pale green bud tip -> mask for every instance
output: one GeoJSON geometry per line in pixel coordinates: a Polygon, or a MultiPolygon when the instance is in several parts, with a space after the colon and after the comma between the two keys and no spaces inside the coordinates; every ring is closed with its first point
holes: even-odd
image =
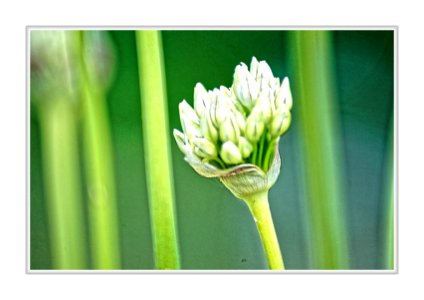
{"type": "Polygon", "coordinates": [[[209,97],[208,93],[204,87],[201,83],[197,83],[194,90],[194,109],[198,115],[199,116],[200,116],[208,109],[210,104],[209,97]]]}
{"type": "Polygon", "coordinates": [[[183,133],[176,129],[174,129],[173,132],[174,137],[178,146],[181,152],[182,151],[185,155],[186,153],[186,146],[187,148],[186,141],[186,137],[183,133]]]}
{"type": "Polygon", "coordinates": [[[272,139],[273,138],[278,137],[285,133],[289,127],[291,122],[291,113],[287,110],[286,110],[282,113],[275,115],[271,122],[269,129],[269,133],[272,139]]]}
{"type": "Polygon", "coordinates": [[[293,102],[290,88],[289,79],[286,77],[285,77],[282,82],[281,87],[277,95],[276,101],[277,105],[277,107],[281,107],[283,104],[286,105],[289,110],[291,110],[292,106],[292,102],[293,102]]]}
{"type": "Polygon", "coordinates": [[[193,141],[195,154],[202,158],[207,158],[211,159],[216,158],[218,154],[215,145],[204,138],[194,138],[193,141]]]}
{"type": "Polygon", "coordinates": [[[219,136],[222,142],[231,141],[235,143],[237,143],[238,140],[240,136],[240,130],[236,121],[233,115],[229,114],[225,119],[220,126],[219,131],[219,136]]]}
{"type": "Polygon", "coordinates": [[[253,146],[252,145],[246,138],[242,137],[240,137],[238,145],[239,148],[243,158],[248,158],[251,154],[253,150],[253,146]]]}
{"type": "Polygon", "coordinates": [[[239,149],[238,148],[233,142],[229,141],[228,141],[223,144],[221,148],[220,155],[224,162],[228,164],[235,164],[242,163],[243,161],[242,156],[239,149]]]}
{"type": "Polygon", "coordinates": [[[260,138],[264,131],[265,127],[263,122],[260,116],[259,115],[251,114],[247,119],[246,123],[245,136],[248,140],[254,143],[258,142],[260,138]]]}
{"type": "Polygon", "coordinates": [[[179,105],[179,108],[180,116],[184,116],[194,123],[199,124],[199,119],[196,113],[193,109],[186,101],[187,100],[183,100],[179,105]]]}
{"type": "Polygon", "coordinates": [[[211,119],[209,114],[206,114],[201,118],[200,123],[200,127],[202,135],[212,142],[216,143],[218,139],[218,132],[216,128],[214,126],[211,119]]]}

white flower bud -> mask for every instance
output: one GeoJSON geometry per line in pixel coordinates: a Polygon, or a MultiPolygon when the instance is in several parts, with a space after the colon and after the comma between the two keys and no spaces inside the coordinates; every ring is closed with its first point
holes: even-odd
{"type": "Polygon", "coordinates": [[[217,157],[218,153],[215,145],[206,139],[204,138],[194,138],[193,141],[194,149],[194,153],[201,158],[213,158],[217,157]]]}
{"type": "Polygon", "coordinates": [[[204,115],[201,117],[200,122],[200,128],[202,135],[210,141],[214,143],[216,143],[218,139],[218,132],[214,125],[213,125],[212,121],[208,112],[204,112],[204,115]]]}
{"type": "Polygon", "coordinates": [[[235,164],[242,163],[243,161],[242,156],[239,149],[238,148],[233,142],[229,141],[228,141],[223,144],[221,148],[220,155],[224,162],[228,164],[235,164]]]}
{"type": "Polygon", "coordinates": [[[236,67],[234,78],[233,90],[238,99],[246,109],[251,110],[254,105],[254,101],[258,96],[259,92],[259,88],[257,84],[254,79],[249,72],[246,65],[242,63],[236,67]]]}
{"type": "Polygon", "coordinates": [[[181,132],[176,129],[174,129],[173,132],[174,137],[180,150],[186,155],[187,153],[187,137],[181,132]]]}
{"type": "Polygon", "coordinates": [[[260,115],[256,113],[252,112],[247,119],[246,123],[245,136],[250,142],[255,143],[259,140],[265,128],[264,123],[260,115]]]}
{"type": "Polygon", "coordinates": [[[276,97],[276,106],[278,110],[284,103],[286,105],[289,110],[291,110],[292,106],[292,96],[290,88],[289,80],[286,76],[283,80],[283,81],[276,97]]]}
{"type": "Polygon", "coordinates": [[[269,128],[269,139],[273,139],[280,136],[285,133],[290,125],[291,121],[291,115],[290,111],[286,108],[274,116],[272,120],[271,121],[269,128]]]}
{"type": "Polygon", "coordinates": [[[216,92],[216,103],[215,110],[212,114],[214,115],[215,122],[215,126],[219,127],[222,122],[226,119],[230,112],[229,103],[230,100],[227,97],[224,92],[220,92],[220,91],[216,89],[215,94],[216,92]]]}
{"type": "Polygon", "coordinates": [[[269,82],[275,79],[274,78],[272,71],[269,66],[265,61],[260,61],[259,63],[257,75],[257,80],[266,80],[266,82],[269,82]]]}
{"type": "Polygon", "coordinates": [[[224,119],[219,128],[219,137],[222,142],[231,141],[235,143],[237,143],[240,136],[240,130],[234,116],[232,114],[228,114],[226,118],[224,119]]]}
{"type": "Polygon", "coordinates": [[[190,121],[199,125],[199,120],[198,116],[191,106],[185,101],[187,100],[183,100],[179,105],[179,108],[180,116],[183,115],[187,117],[190,121]]]}
{"type": "Polygon", "coordinates": [[[204,111],[208,109],[210,105],[209,101],[210,102],[208,93],[204,87],[201,83],[197,83],[194,90],[194,109],[198,116],[201,116],[204,112],[204,111]]]}
{"type": "Polygon", "coordinates": [[[246,121],[244,116],[243,115],[243,114],[236,110],[232,112],[234,113],[233,114],[235,118],[235,119],[240,130],[240,133],[243,134],[244,134],[246,125],[246,121]]]}
{"type": "Polygon", "coordinates": [[[244,159],[249,157],[253,150],[253,147],[251,143],[245,138],[241,136],[239,139],[239,141],[238,146],[242,156],[244,159]]]}
{"type": "Polygon", "coordinates": [[[256,80],[258,69],[259,63],[257,59],[255,58],[257,57],[252,57],[251,63],[250,66],[250,72],[253,78],[256,80]]]}
{"type": "Polygon", "coordinates": [[[272,114],[272,110],[270,90],[269,89],[266,91],[262,92],[258,100],[255,105],[254,109],[255,113],[260,114],[262,119],[264,123],[268,123],[270,119],[272,114]]]}
{"type": "Polygon", "coordinates": [[[185,100],[184,100],[180,103],[179,107],[180,113],[180,118],[184,133],[187,135],[190,141],[193,137],[197,137],[201,136],[200,129],[199,120],[194,110],[189,106],[185,100]]]}

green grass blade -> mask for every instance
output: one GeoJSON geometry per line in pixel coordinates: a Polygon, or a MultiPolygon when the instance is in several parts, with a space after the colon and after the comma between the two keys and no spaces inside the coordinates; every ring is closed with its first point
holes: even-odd
{"type": "Polygon", "coordinates": [[[154,31],[136,31],[138,55],[143,131],[146,167],[146,172],[154,250],[156,269],[180,269],[176,222],[174,210],[174,197],[173,176],[171,156],[168,120],[163,58],[160,32],[154,31]]]}
{"type": "Polygon", "coordinates": [[[302,154],[304,160],[308,201],[307,205],[310,228],[310,238],[313,264],[313,268],[324,269],[343,269],[348,268],[348,251],[344,210],[343,206],[344,194],[342,174],[339,168],[342,160],[340,146],[338,142],[340,137],[338,121],[335,117],[335,79],[333,75],[331,40],[331,33],[324,31],[297,31],[292,33],[291,42],[295,51],[296,62],[296,71],[294,81],[296,88],[296,104],[295,108],[300,124],[300,139],[304,142],[302,154]]]}

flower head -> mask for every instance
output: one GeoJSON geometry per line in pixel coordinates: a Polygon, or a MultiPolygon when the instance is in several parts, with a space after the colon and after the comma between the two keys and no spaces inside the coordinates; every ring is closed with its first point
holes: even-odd
{"type": "Polygon", "coordinates": [[[291,120],[292,97],[288,77],[284,78],[281,84],[279,78],[275,78],[268,64],[253,57],[249,69],[243,62],[235,68],[233,85],[229,88],[222,87],[207,91],[201,83],[197,83],[194,90],[194,109],[184,99],[180,104],[180,117],[183,133],[174,128],[174,136],[180,149],[184,153],[186,161],[201,175],[207,177],[218,177],[237,197],[242,198],[249,194],[269,189],[275,182],[278,176],[281,162],[278,150],[278,143],[280,138],[289,128],[291,120]]]}

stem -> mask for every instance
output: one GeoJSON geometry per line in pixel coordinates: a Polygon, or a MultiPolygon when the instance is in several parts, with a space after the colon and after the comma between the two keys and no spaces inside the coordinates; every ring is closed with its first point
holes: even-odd
{"type": "MultiPolygon", "coordinates": [[[[83,62],[80,71],[83,92],[81,102],[82,124],[82,130],[84,141],[84,155],[86,165],[88,198],[89,202],[88,209],[90,226],[91,248],[94,269],[120,269],[119,235],[115,183],[113,165],[112,142],[111,143],[110,131],[104,95],[105,91],[91,80],[88,71],[87,67],[83,62]]],[[[83,53],[81,44],[80,55],[83,53]]]]}
{"type": "Polygon", "coordinates": [[[385,247],[384,245],[383,264],[384,268],[389,270],[393,270],[395,266],[394,255],[394,242],[395,244],[394,235],[394,206],[395,196],[394,159],[395,161],[394,152],[394,121],[392,116],[389,121],[388,140],[387,145],[388,149],[388,153],[386,166],[387,170],[385,173],[387,174],[386,183],[387,188],[385,192],[385,215],[383,221],[383,228],[384,238],[383,236],[385,247]]]}
{"type": "Polygon", "coordinates": [[[173,172],[170,151],[169,133],[166,96],[161,37],[158,31],[145,31],[136,32],[139,70],[144,144],[145,150],[146,172],[154,250],[156,269],[180,269],[176,222],[174,210],[174,192],[172,176],[173,172]]]}
{"type": "Polygon", "coordinates": [[[257,165],[261,168],[263,169],[263,152],[265,144],[266,134],[264,133],[261,138],[259,144],[259,149],[257,165]]]}
{"type": "Polygon", "coordinates": [[[213,159],[213,161],[217,162],[220,166],[223,170],[224,169],[226,168],[224,163],[219,157],[215,157],[217,158],[213,159]]]}
{"type": "Polygon", "coordinates": [[[53,266],[54,269],[84,269],[86,265],[86,247],[84,233],[83,211],[80,190],[80,181],[78,159],[77,131],[72,101],[66,99],[53,99],[40,105],[40,116],[44,179],[47,209],[49,218],[49,234],[51,242],[53,266]]]}
{"type": "Polygon", "coordinates": [[[257,145],[259,144],[255,143],[254,146],[252,157],[251,163],[255,165],[258,163],[256,163],[257,157],[258,147],[257,145]]]}
{"type": "Polygon", "coordinates": [[[273,158],[275,143],[276,142],[272,141],[267,148],[267,151],[265,155],[263,167],[264,172],[267,172],[269,168],[270,163],[273,158]]]}
{"type": "Polygon", "coordinates": [[[332,57],[332,33],[327,31],[296,31],[290,34],[293,52],[295,59],[295,76],[293,80],[298,83],[297,93],[299,100],[296,105],[299,119],[300,137],[302,145],[301,155],[307,169],[304,169],[307,189],[307,219],[309,223],[311,248],[313,263],[312,268],[323,269],[349,269],[349,262],[347,228],[345,210],[346,201],[342,170],[343,154],[342,145],[338,142],[342,140],[340,130],[340,124],[337,112],[335,93],[337,85],[333,72],[334,68],[332,57]]]}
{"type": "Polygon", "coordinates": [[[262,243],[267,259],[270,270],[283,270],[285,269],[283,260],[280,248],[274,226],[268,200],[268,191],[267,191],[253,195],[245,200],[251,212],[256,224],[262,243]]]}

